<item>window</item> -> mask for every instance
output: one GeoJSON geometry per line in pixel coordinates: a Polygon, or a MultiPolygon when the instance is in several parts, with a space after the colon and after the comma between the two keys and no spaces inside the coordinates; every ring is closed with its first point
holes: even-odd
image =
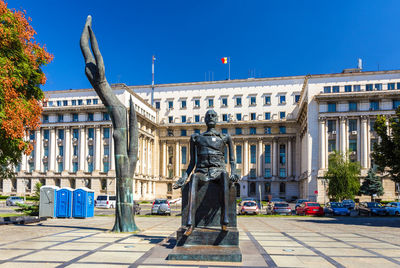
{"type": "Polygon", "coordinates": [[[243,114],[240,113],[236,114],[236,119],[237,121],[241,121],[242,119],[242,115],[243,114]]]}
{"type": "Polygon", "coordinates": [[[328,133],[331,133],[332,131],[336,131],[336,120],[329,120],[327,121],[328,129],[328,133]]]}
{"type": "Polygon", "coordinates": [[[184,115],[182,116],[181,117],[181,123],[186,123],[186,116],[184,115]]]}
{"type": "Polygon", "coordinates": [[[279,133],[282,134],[286,134],[286,127],[284,126],[279,126],[279,133]]]}
{"type": "Polygon", "coordinates": [[[256,135],[256,128],[254,127],[250,127],[250,135],[256,135]]]}
{"type": "Polygon", "coordinates": [[[35,140],[35,132],[34,131],[30,131],[29,134],[30,139],[31,141],[35,140]]]}
{"type": "Polygon", "coordinates": [[[228,134],[228,129],[226,128],[222,128],[221,131],[222,134],[228,134]]]}
{"type": "Polygon", "coordinates": [[[352,87],[351,85],[345,85],[345,92],[351,92],[352,90],[351,91],[352,87]]]}
{"type": "Polygon", "coordinates": [[[265,112],[265,120],[270,120],[271,119],[271,115],[270,112],[265,112]]]}
{"type": "Polygon", "coordinates": [[[181,109],[186,109],[187,107],[187,101],[186,100],[182,100],[181,103],[181,109]]]}
{"type": "Polygon", "coordinates": [[[58,172],[62,172],[63,170],[63,162],[58,162],[58,169],[57,167],[58,171],[58,172]]]}
{"type": "Polygon", "coordinates": [[[357,150],[357,139],[349,139],[349,151],[352,152],[356,152],[357,150]]]}
{"type": "Polygon", "coordinates": [[[357,131],[357,119],[349,119],[348,122],[348,128],[349,132],[353,131],[357,131]]]}
{"type": "Polygon", "coordinates": [[[395,88],[400,89],[400,82],[397,82],[397,87],[395,88]]]}
{"type": "Polygon", "coordinates": [[[75,174],[78,170],[78,162],[73,162],[73,171],[75,174]]]}
{"type": "Polygon", "coordinates": [[[252,168],[254,169],[250,169],[250,178],[254,179],[255,177],[256,179],[256,169],[252,168]]]}
{"type": "Polygon", "coordinates": [[[196,134],[200,134],[200,129],[194,129],[194,133],[196,134]]]}
{"type": "Polygon", "coordinates": [[[251,96],[250,99],[250,106],[255,106],[256,104],[256,96],[251,96]]]}
{"type": "Polygon", "coordinates": [[[264,134],[271,134],[271,127],[264,127],[264,134]]]}
{"type": "Polygon", "coordinates": [[[250,113],[250,120],[256,120],[256,113],[250,113]]]}
{"type": "Polygon", "coordinates": [[[93,172],[93,162],[89,162],[88,165],[88,172],[91,172],[89,173],[93,172]]]}
{"type": "Polygon", "coordinates": [[[187,136],[187,130],[185,129],[181,129],[181,136],[187,136]]]}
{"type": "Polygon", "coordinates": [[[93,156],[94,154],[94,146],[90,145],[92,146],[88,146],[88,154],[89,156],[93,156]]]}
{"type": "Polygon", "coordinates": [[[379,101],[370,101],[370,110],[379,110],[379,101]]]}
{"type": "Polygon", "coordinates": [[[43,123],[48,123],[49,121],[49,116],[47,115],[43,115],[43,123]]]}
{"type": "Polygon", "coordinates": [[[336,103],[328,103],[328,112],[336,112],[336,103]]]}
{"type": "Polygon", "coordinates": [[[74,156],[78,156],[78,146],[73,146],[73,154],[74,156]]]}
{"type": "Polygon", "coordinates": [[[324,93],[331,93],[331,87],[329,86],[325,86],[324,89],[324,93]]]}
{"type": "Polygon", "coordinates": [[[194,102],[194,108],[200,108],[200,100],[199,99],[195,99],[194,102]]]}
{"type": "Polygon", "coordinates": [[[387,87],[388,85],[388,90],[394,90],[395,88],[395,83],[388,83],[387,87]]]}
{"type": "Polygon", "coordinates": [[[58,122],[63,122],[63,115],[58,115],[58,122]]]}
{"type": "Polygon", "coordinates": [[[173,117],[171,116],[168,117],[168,122],[171,123],[173,123],[173,117]]]}
{"type": "Polygon", "coordinates": [[[393,100],[393,109],[397,109],[400,105],[400,100],[393,100]]]}
{"type": "Polygon", "coordinates": [[[213,98],[209,98],[208,101],[208,107],[210,108],[214,107],[214,99],[213,98]]]}
{"type": "Polygon", "coordinates": [[[266,145],[265,146],[265,163],[267,164],[271,163],[271,146],[272,145],[268,144],[266,145]]]}
{"type": "Polygon", "coordinates": [[[91,99],[87,99],[87,101],[86,99],[87,105],[91,105],[92,101],[91,99]]]}
{"type": "Polygon", "coordinates": [[[236,106],[241,106],[242,104],[242,98],[240,97],[236,97],[236,106]]]}
{"type": "Polygon", "coordinates": [[[284,112],[280,112],[280,119],[285,119],[285,117],[286,113],[284,112]]]}
{"type": "Polygon", "coordinates": [[[105,139],[109,139],[110,137],[110,128],[104,128],[103,131],[103,136],[105,139]]]}
{"type": "MultiPolygon", "coordinates": [[[[265,168],[264,171],[264,178],[271,178],[271,169],[269,168],[265,168]]],[[[267,191],[266,193],[268,193],[267,191]]]]}
{"type": "Polygon", "coordinates": [[[279,103],[281,104],[285,104],[286,102],[286,96],[285,95],[281,95],[280,97],[279,95],[279,103]]]}
{"type": "Polygon", "coordinates": [[[160,109],[160,101],[156,101],[155,103],[155,107],[156,109],[160,109]]]}
{"type": "MultiPolygon", "coordinates": [[[[281,193],[285,193],[286,191],[286,184],[283,182],[281,182],[279,188],[279,192],[281,193]]],[[[283,170],[284,175],[285,173],[285,171],[283,170]]],[[[282,176],[280,177],[286,177],[284,176],[286,175],[282,176]]]]}
{"type": "Polygon", "coordinates": [[[187,148],[186,146],[182,146],[181,149],[181,163],[183,164],[187,164],[187,148]]]}
{"type": "Polygon", "coordinates": [[[68,101],[66,100],[63,101],[63,106],[68,106],[68,101]]]}
{"type": "Polygon", "coordinates": [[[265,96],[264,99],[264,104],[266,105],[270,105],[271,103],[271,97],[269,96],[265,96]]]}
{"type": "Polygon", "coordinates": [[[200,122],[200,116],[199,115],[195,115],[195,122],[200,122]]]}
{"type": "Polygon", "coordinates": [[[94,128],[88,128],[88,138],[90,139],[94,139],[94,128]]]}
{"type": "Polygon", "coordinates": [[[75,128],[74,130],[73,128],[73,138],[74,138],[78,139],[79,137],[79,129],[75,128]]]}
{"type": "Polygon", "coordinates": [[[49,154],[49,148],[50,147],[46,146],[44,148],[44,156],[47,156],[48,158],[49,154]]]}
{"type": "Polygon", "coordinates": [[[83,105],[83,100],[81,99],[79,100],[78,101],[78,105],[83,105]]]}
{"type": "Polygon", "coordinates": [[[382,90],[382,85],[380,82],[379,84],[375,84],[375,90],[380,90],[378,91],[382,90]]]}
{"type": "Polygon", "coordinates": [[[372,91],[373,89],[373,84],[366,84],[366,91],[372,91]]]}
{"type": "Polygon", "coordinates": [[[173,109],[173,101],[168,101],[168,107],[169,109],[173,109]]]}
{"type": "Polygon", "coordinates": [[[349,111],[357,111],[357,102],[349,102],[349,111]]]}
{"type": "Polygon", "coordinates": [[[332,92],[335,93],[339,93],[339,86],[333,86],[332,88],[332,92]]]}
{"type": "Polygon", "coordinates": [[[242,162],[242,146],[240,145],[236,145],[236,160],[237,164],[241,164],[242,162]]]}
{"type": "Polygon", "coordinates": [[[49,101],[48,104],[49,107],[52,107],[53,105],[53,101],[49,101]]]}
{"type": "Polygon", "coordinates": [[[361,86],[359,85],[353,85],[353,91],[355,92],[357,92],[361,91],[361,86]]]}
{"type": "Polygon", "coordinates": [[[298,103],[300,99],[300,95],[295,95],[295,103],[298,103]]]}
{"type": "Polygon", "coordinates": [[[328,152],[332,152],[336,150],[336,140],[328,140],[328,152]]]}
{"type": "Polygon", "coordinates": [[[109,170],[109,162],[104,162],[103,165],[103,172],[106,172],[106,174],[109,170]]]}
{"type": "Polygon", "coordinates": [[[222,102],[221,106],[223,107],[227,107],[228,105],[228,100],[225,96],[223,99],[222,97],[221,104],[222,102]]]}
{"type": "Polygon", "coordinates": [[[44,139],[50,140],[49,139],[49,129],[45,129],[44,132],[44,139]]]}
{"type": "Polygon", "coordinates": [[[72,115],[73,119],[72,117],[73,120],[71,121],[76,122],[78,122],[79,119],[78,114],[76,114],[76,113],[72,115]]]}
{"type": "MultiPolygon", "coordinates": [[[[284,178],[282,177],[286,177],[286,169],[284,168],[280,168],[279,175],[279,177],[284,178]]],[[[282,186],[282,183],[281,184],[282,186]]]]}
{"type": "Polygon", "coordinates": [[[76,100],[72,100],[71,103],[71,105],[75,106],[76,104],[76,100]]]}
{"type": "Polygon", "coordinates": [[[369,121],[370,125],[370,132],[374,132],[375,131],[374,127],[375,123],[375,119],[370,119],[370,123],[369,121]]]}
{"type": "Polygon", "coordinates": [[[222,114],[222,121],[227,122],[228,120],[228,114],[222,114]]]}
{"type": "Polygon", "coordinates": [[[235,128],[235,134],[238,135],[242,135],[242,128],[235,128]]]}
{"type": "Polygon", "coordinates": [[[109,145],[104,145],[104,155],[105,155],[109,156],[110,154],[110,149],[109,145]]]}
{"type": "Polygon", "coordinates": [[[62,139],[63,141],[64,137],[64,129],[58,129],[58,139],[62,139]]]}
{"type": "Polygon", "coordinates": [[[279,163],[283,165],[286,163],[286,146],[283,144],[282,143],[279,147],[279,163]]]}
{"type": "Polygon", "coordinates": [[[93,104],[96,105],[98,104],[98,99],[96,98],[97,99],[93,99],[93,104]]]}
{"type": "Polygon", "coordinates": [[[62,106],[62,102],[61,101],[57,101],[57,105],[58,107],[62,106]]]}
{"type": "Polygon", "coordinates": [[[110,120],[110,116],[109,113],[105,112],[103,112],[103,120],[106,121],[110,120]]]}

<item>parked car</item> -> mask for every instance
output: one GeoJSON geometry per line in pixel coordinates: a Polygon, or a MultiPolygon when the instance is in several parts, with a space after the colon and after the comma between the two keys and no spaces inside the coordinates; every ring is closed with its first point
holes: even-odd
{"type": "Polygon", "coordinates": [[[260,211],[258,206],[256,202],[254,201],[242,201],[239,206],[239,214],[243,214],[241,215],[248,214],[259,214],[260,211]]]}
{"type": "Polygon", "coordinates": [[[303,202],[296,210],[296,214],[299,215],[312,215],[323,216],[324,214],[323,208],[321,207],[319,203],[313,202],[303,202]]]}
{"type": "Polygon", "coordinates": [[[261,204],[259,199],[255,198],[247,197],[249,198],[244,198],[243,197],[242,202],[245,201],[252,201],[256,202],[259,209],[263,208],[262,207],[262,204],[261,204]]]}
{"type": "Polygon", "coordinates": [[[171,215],[171,210],[169,201],[166,199],[157,199],[153,202],[151,210],[151,214],[171,215]]]}
{"type": "Polygon", "coordinates": [[[116,204],[116,196],[114,195],[98,195],[95,201],[95,207],[98,208],[115,208],[116,204]]]}
{"type": "Polygon", "coordinates": [[[375,202],[363,202],[359,204],[358,211],[359,215],[365,215],[369,216],[376,215],[383,216],[387,214],[385,207],[382,207],[379,203],[375,202]]]}
{"type": "Polygon", "coordinates": [[[347,199],[348,200],[343,200],[342,203],[343,207],[350,209],[355,209],[355,202],[353,200],[347,199]]]}
{"type": "Polygon", "coordinates": [[[343,216],[350,215],[350,211],[348,208],[344,207],[342,203],[338,202],[329,202],[325,205],[324,209],[324,213],[325,215],[338,216],[343,216]]]}
{"type": "Polygon", "coordinates": [[[298,206],[299,207],[302,203],[306,202],[310,202],[309,201],[308,199],[299,199],[297,200],[296,201],[295,208],[296,210],[298,206]]]}
{"type": "Polygon", "coordinates": [[[278,202],[276,203],[275,203],[271,206],[267,207],[267,214],[276,215],[274,214],[285,215],[292,215],[292,210],[287,202],[278,202]]]}
{"type": "Polygon", "coordinates": [[[385,207],[387,214],[388,215],[395,216],[399,216],[400,214],[400,202],[390,202],[392,203],[388,203],[385,207]]]}
{"type": "Polygon", "coordinates": [[[15,196],[11,196],[6,199],[6,206],[15,206],[18,204],[16,203],[24,204],[24,200],[20,197],[15,196]]]}

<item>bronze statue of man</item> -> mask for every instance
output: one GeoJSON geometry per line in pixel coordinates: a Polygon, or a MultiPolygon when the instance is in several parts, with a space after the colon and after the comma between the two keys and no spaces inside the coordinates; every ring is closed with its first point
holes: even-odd
{"type": "Polygon", "coordinates": [[[205,116],[205,122],[207,126],[207,131],[200,134],[193,134],[190,139],[190,163],[185,173],[174,185],[174,189],[181,188],[195,167],[194,173],[191,178],[188,219],[187,225],[189,227],[183,235],[189,236],[192,233],[195,225],[194,221],[196,212],[194,208],[198,186],[210,181],[221,184],[223,189],[223,213],[222,230],[227,232],[227,225],[229,224],[228,213],[229,191],[232,182],[236,182],[240,179],[236,172],[236,166],[233,149],[233,143],[231,137],[227,134],[220,134],[215,128],[218,118],[217,113],[213,110],[208,110],[205,116]],[[225,146],[228,146],[230,168],[231,166],[231,173],[229,177],[225,167],[225,146]]]}

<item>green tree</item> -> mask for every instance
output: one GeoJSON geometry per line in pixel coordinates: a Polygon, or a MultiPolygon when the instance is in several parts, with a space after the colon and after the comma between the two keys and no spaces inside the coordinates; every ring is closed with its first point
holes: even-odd
{"type": "Polygon", "coordinates": [[[371,201],[373,201],[373,197],[374,195],[381,196],[384,194],[384,190],[380,178],[376,175],[375,171],[371,168],[368,172],[367,176],[364,180],[360,188],[360,194],[367,195],[371,196],[371,201]]]}
{"type": "Polygon", "coordinates": [[[23,204],[17,203],[17,206],[20,208],[15,209],[15,211],[24,213],[25,214],[31,216],[37,216],[39,215],[39,211],[40,193],[40,189],[42,185],[39,181],[38,183],[35,184],[34,193],[32,197],[33,204],[23,204]]]}
{"type": "Polygon", "coordinates": [[[359,162],[351,162],[347,154],[342,154],[336,151],[329,156],[329,164],[328,169],[324,177],[324,179],[328,181],[328,195],[333,199],[339,201],[345,199],[353,199],[355,195],[359,192],[360,184],[359,177],[361,168],[359,162]]]}
{"type": "Polygon", "coordinates": [[[0,0],[0,177],[12,177],[14,174],[12,167],[19,164],[23,152],[28,156],[34,147],[24,138],[27,134],[29,130],[34,130],[39,127],[42,109],[42,102],[44,95],[39,85],[45,85],[46,78],[41,68],[52,60],[52,56],[46,50],[44,46],[41,46],[36,42],[34,37],[36,33],[25,17],[25,12],[8,9],[4,0],[0,0]]]}
{"type": "Polygon", "coordinates": [[[391,179],[396,182],[400,184],[400,125],[399,121],[400,115],[400,107],[398,107],[396,111],[396,115],[389,119],[384,116],[380,115],[377,118],[374,125],[374,128],[377,134],[380,138],[380,142],[375,143],[372,154],[372,158],[377,166],[377,170],[381,172],[387,171],[391,175],[391,179]],[[389,126],[390,131],[390,135],[388,135],[388,128],[389,126]],[[388,126],[386,124],[388,120],[388,126]]]}

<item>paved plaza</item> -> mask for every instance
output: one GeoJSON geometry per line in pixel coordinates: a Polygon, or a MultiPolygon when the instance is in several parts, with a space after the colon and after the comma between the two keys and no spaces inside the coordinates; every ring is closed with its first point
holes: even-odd
{"type": "Polygon", "coordinates": [[[167,261],[166,257],[175,245],[175,232],[180,224],[180,216],[147,216],[137,217],[136,221],[141,231],[135,234],[117,234],[108,232],[113,223],[113,217],[99,216],[90,219],[52,219],[36,224],[21,226],[16,225],[0,226],[0,267],[164,267],[363,267],[400,267],[400,219],[391,217],[379,218],[324,218],[302,217],[239,217],[240,247],[243,254],[243,263],[234,263],[167,261]]]}

